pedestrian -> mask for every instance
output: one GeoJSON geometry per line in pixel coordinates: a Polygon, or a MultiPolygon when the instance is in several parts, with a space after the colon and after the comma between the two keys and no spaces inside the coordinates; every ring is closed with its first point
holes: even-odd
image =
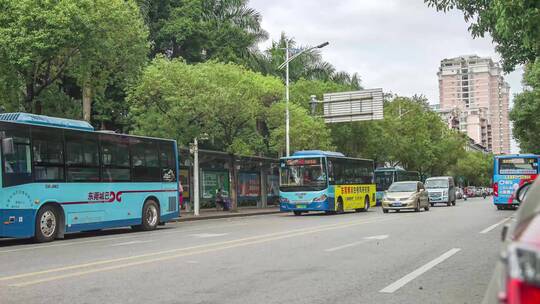
{"type": "Polygon", "coordinates": [[[178,189],[179,205],[179,210],[181,210],[183,206],[183,189],[181,181],[179,179],[178,185],[178,189]]]}
{"type": "Polygon", "coordinates": [[[220,205],[223,210],[224,211],[228,211],[229,209],[228,203],[224,197],[222,188],[218,188],[216,192],[216,208],[218,208],[219,210],[220,205]]]}

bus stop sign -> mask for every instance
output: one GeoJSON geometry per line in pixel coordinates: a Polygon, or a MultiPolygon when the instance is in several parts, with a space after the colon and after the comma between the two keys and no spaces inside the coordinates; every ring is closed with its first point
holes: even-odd
{"type": "Polygon", "coordinates": [[[383,91],[379,87],[378,89],[370,89],[350,92],[328,93],[323,95],[323,117],[326,123],[350,122],[355,121],[360,121],[379,120],[383,119],[383,91]]]}

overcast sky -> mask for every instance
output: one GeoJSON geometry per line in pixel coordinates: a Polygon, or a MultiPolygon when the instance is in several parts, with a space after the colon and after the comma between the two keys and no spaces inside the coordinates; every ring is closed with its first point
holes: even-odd
{"type": "MultiPolygon", "coordinates": [[[[361,77],[364,88],[383,88],[385,92],[390,92],[405,96],[416,94],[425,94],[431,103],[439,103],[437,72],[441,59],[470,54],[491,57],[499,61],[490,38],[473,39],[468,31],[461,12],[456,11],[444,14],[426,6],[421,0],[251,0],[249,4],[263,15],[262,25],[264,29],[270,33],[270,39],[260,45],[261,49],[266,48],[272,41],[278,39],[282,31],[291,36],[301,45],[315,45],[328,40],[330,45],[321,50],[324,59],[332,64],[339,70],[344,70],[351,73],[357,72],[361,77]]],[[[511,87],[511,95],[522,90],[520,82],[522,69],[505,76],[511,87]]]]}

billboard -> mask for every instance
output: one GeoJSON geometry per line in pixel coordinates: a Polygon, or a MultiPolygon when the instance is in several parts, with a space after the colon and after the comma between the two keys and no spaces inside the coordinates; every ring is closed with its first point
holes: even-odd
{"type": "Polygon", "coordinates": [[[383,119],[383,91],[380,89],[372,89],[348,92],[328,93],[323,95],[323,117],[326,123],[348,122],[357,121],[378,120],[383,119]]]}
{"type": "Polygon", "coordinates": [[[229,175],[228,171],[201,169],[201,197],[204,199],[214,199],[218,188],[221,188],[223,193],[223,197],[228,197],[229,193],[229,175]]]}

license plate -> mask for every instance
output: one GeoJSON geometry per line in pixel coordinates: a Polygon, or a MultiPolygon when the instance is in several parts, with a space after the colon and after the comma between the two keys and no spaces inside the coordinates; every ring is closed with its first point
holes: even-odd
{"type": "Polygon", "coordinates": [[[393,203],[392,206],[396,207],[400,207],[403,205],[400,203],[393,203]]]}
{"type": "Polygon", "coordinates": [[[297,205],[297,208],[306,208],[306,205],[297,205]]]}

